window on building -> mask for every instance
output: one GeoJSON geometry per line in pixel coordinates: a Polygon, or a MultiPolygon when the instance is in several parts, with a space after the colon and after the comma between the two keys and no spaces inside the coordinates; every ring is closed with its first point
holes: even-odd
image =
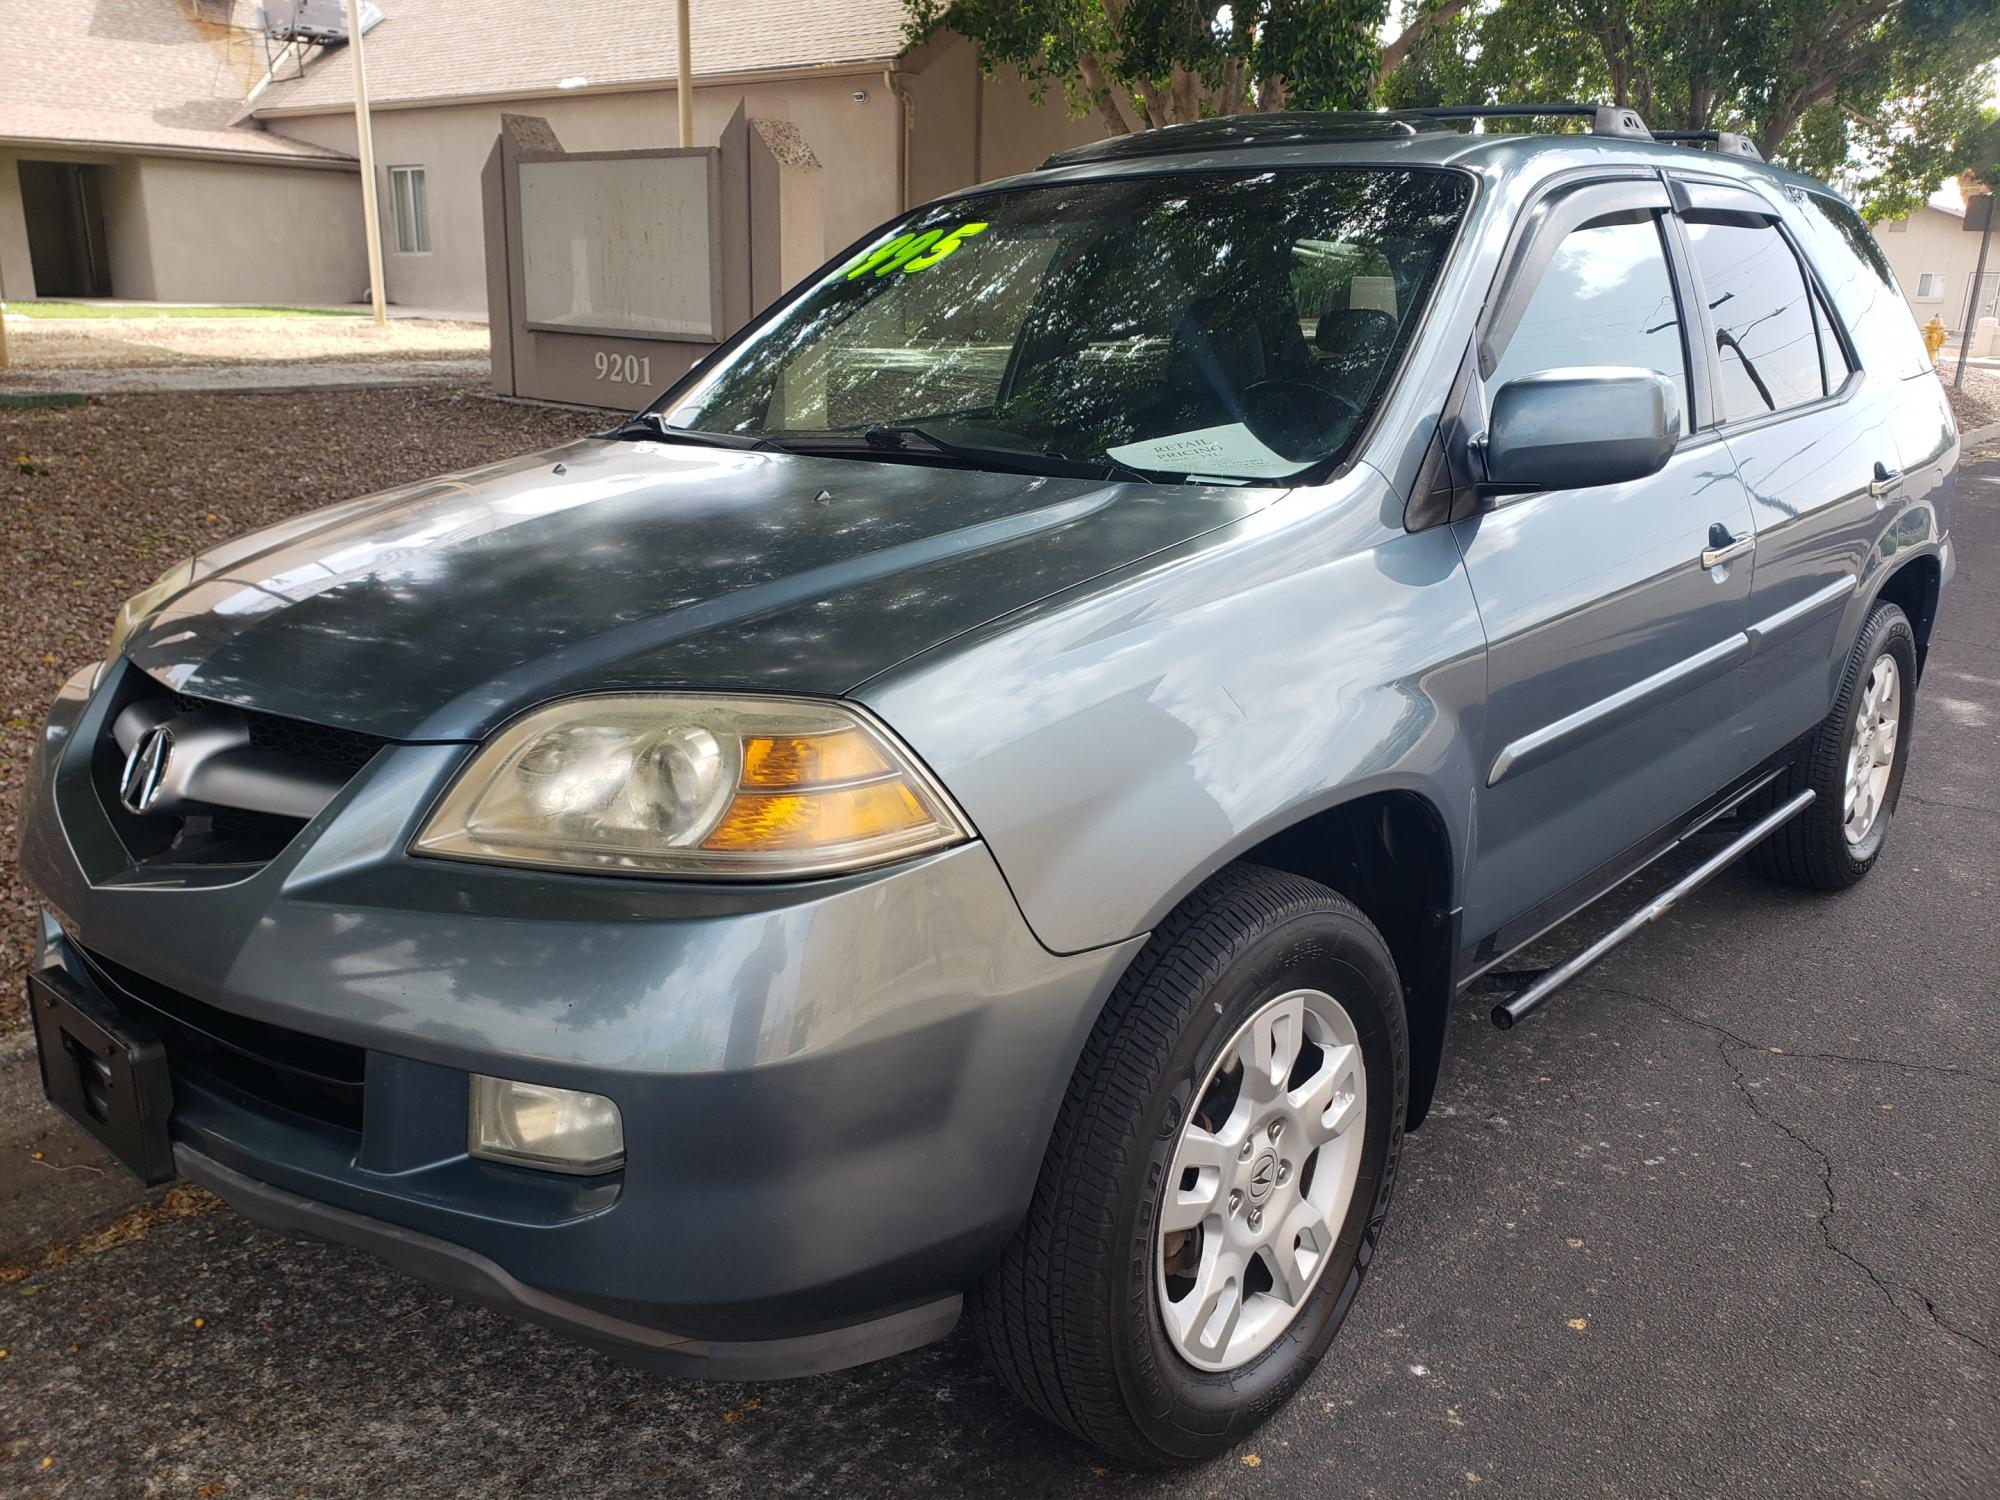
{"type": "Polygon", "coordinates": [[[1658,225],[1650,214],[1642,219],[1590,224],[1569,233],[1557,249],[1491,379],[1494,389],[1510,380],[1554,368],[1574,366],[1620,366],[1653,369],[1671,378],[1678,392],[1683,432],[1689,427],[1686,361],[1680,314],[1658,225]]]}
{"type": "Polygon", "coordinates": [[[1714,329],[1722,380],[1722,404],[1725,420],[1744,419],[1818,400],[1826,393],[1809,291],[1801,267],[1788,243],[1773,225],[1695,221],[1688,224],[1688,232],[1714,329]]]}
{"type": "Polygon", "coordinates": [[[396,249],[399,253],[428,253],[430,249],[425,168],[413,166],[397,166],[389,168],[396,249]]]}
{"type": "Polygon", "coordinates": [[[1915,300],[1940,300],[1943,295],[1943,273],[1924,272],[1919,274],[1915,300]]]}

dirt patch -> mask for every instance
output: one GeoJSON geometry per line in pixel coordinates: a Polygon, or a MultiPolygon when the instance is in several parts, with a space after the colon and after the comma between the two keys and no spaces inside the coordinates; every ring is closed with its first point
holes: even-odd
{"type": "MultiPolygon", "coordinates": [[[[253,318],[97,318],[72,320],[9,318],[6,330],[11,367],[27,376],[39,371],[244,363],[262,364],[479,357],[489,352],[489,331],[483,323],[397,319],[378,329],[371,319],[339,316],[253,318]]],[[[0,390],[5,388],[8,373],[0,371],[0,390]]]]}
{"type": "Polygon", "coordinates": [[[0,409],[0,643],[0,851],[0,1039],[26,1028],[18,1000],[31,947],[34,902],[14,871],[22,777],[47,704],[68,675],[100,656],[117,605],[180,559],[238,533],[317,507],[418,479],[567,441],[604,426],[603,415],[521,406],[450,389],[389,389],[288,395],[111,396],[68,408],[0,409]]]}

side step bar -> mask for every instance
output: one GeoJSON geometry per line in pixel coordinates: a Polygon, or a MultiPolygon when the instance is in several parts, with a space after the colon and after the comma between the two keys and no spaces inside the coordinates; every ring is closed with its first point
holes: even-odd
{"type": "Polygon", "coordinates": [[[1546,1001],[1554,992],[1709,881],[1765,837],[1804,810],[1816,797],[1810,788],[1799,793],[1755,823],[1702,864],[1608,932],[1559,965],[1542,974],[1490,1011],[1494,1026],[1507,1031],[1546,1001]]]}

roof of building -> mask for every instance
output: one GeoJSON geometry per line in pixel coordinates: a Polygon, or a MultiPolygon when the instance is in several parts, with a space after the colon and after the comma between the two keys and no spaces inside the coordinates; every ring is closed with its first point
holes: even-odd
{"type": "MultiPolygon", "coordinates": [[[[384,19],[365,34],[370,105],[391,105],[468,98],[554,94],[563,80],[584,79],[572,89],[671,84],[676,68],[675,0],[569,0],[557,7],[544,0],[491,0],[474,11],[458,0],[376,0],[384,19]]],[[[894,60],[905,51],[905,0],[691,0],[692,70],[697,78],[894,60]]],[[[294,113],[352,107],[352,76],[343,49],[328,49],[307,64],[302,77],[276,78],[253,102],[257,113],[294,113]]]]}
{"type": "Polygon", "coordinates": [[[294,160],[346,161],[342,153],[288,138],[255,124],[230,125],[267,63],[262,33],[248,29],[252,5],[238,0],[0,0],[0,139],[85,147],[294,160]]]}

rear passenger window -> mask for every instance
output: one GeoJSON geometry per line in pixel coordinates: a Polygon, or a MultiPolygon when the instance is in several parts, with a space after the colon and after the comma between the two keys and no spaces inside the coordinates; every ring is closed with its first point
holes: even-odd
{"type": "Polygon", "coordinates": [[[1689,430],[1686,361],[1680,316],[1658,224],[1650,214],[1643,219],[1589,224],[1568,234],[1555,253],[1492,377],[1492,386],[1549,369],[1592,365],[1650,368],[1667,376],[1676,384],[1683,432],[1689,430]]]}
{"type": "Polygon", "coordinates": [[[1741,420],[1819,400],[1825,393],[1811,298],[1802,270],[1786,239],[1772,226],[1690,221],[1687,228],[1716,340],[1721,377],[1722,416],[1729,421],[1741,420]]]}

